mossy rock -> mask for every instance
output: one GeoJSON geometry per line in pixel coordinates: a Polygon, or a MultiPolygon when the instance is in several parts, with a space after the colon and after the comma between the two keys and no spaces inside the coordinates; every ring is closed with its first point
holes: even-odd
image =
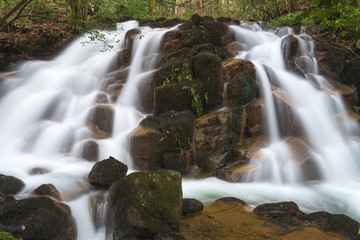
{"type": "Polygon", "coordinates": [[[179,232],[180,219],[182,214],[182,197],[181,176],[177,171],[167,170],[159,170],[155,172],[139,172],[133,173],[117,181],[110,187],[108,199],[109,201],[109,207],[107,213],[107,234],[110,238],[119,239],[135,237],[142,238],[152,238],[156,233],[173,232],[179,232]]]}
{"type": "Polygon", "coordinates": [[[157,87],[160,86],[175,83],[187,81],[191,81],[193,77],[192,73],[191,64],[189,60],[188,59],[184,59],[184,60],[177,61],[173,61],[166,64],[160,69],[155,73],[153,78],[155,82],[157,87]]]}
{"type": "Polygon", "coordinates": [[[109,157],[109,158],[96,163],[93,167],[88,176],[88,180],[92,185],[104,187],[108,187],[120,178],[121,178],[125,177],[128,169],[128,167],[124,164],[112,157],[109,157]]]}
{"type": "Polygon", "coordinates": [[[0,195],[6,195],[10,194],[11,195],[16,194],[22,190],[25,185],[25,183],[21,180],[12,176],[8,176],[0,174],[0,195]]]}
{"type": "Polygon", "coordinates": [[[220,77],[221,69],[221,59],[216,55],[212,53],[208,52],[201,52],[195,56],[190,59],[193,65],[193,73],[195,78],[201,82],[201,90],[199,91],[199,95],[203,100],[203,109],[205,113],[209,111],[218,107],[219,105],[221,96],[220,85],[221,75],[220,77]],[[207,100],[203,98],[207,94],[207,100]]]}
{"type": "Polygon", "coordinates": [[[183,59],[190,58],[191,54],[191,49],[187,47],[186,47],[176,51],[175,51],[169,54],[165,57],[166,61],[170,61],[179,60],[183,59]]]}
{"type": "Polygon", "coordinates": [[[38,197],[19,200],[9,197],[5,197],[1,199],[0,206],[0,231],[11,232],[16,237],[20,237],[24,239],[36,239],[40,240],[59,239],[76,239],[76,225],[71,213],[70,208],[66,205],[53,200],[47,197],[38,197]]]}

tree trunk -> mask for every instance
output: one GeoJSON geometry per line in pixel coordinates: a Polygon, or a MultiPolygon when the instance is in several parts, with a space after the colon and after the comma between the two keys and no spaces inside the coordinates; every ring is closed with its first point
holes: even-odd
{"type": "Polygon", "coordinates": [[[154,11],[155,7],[155,0],[149,0],[149,4],[150,14],[152,15],[154,11]]]}
{"type": "Polygon", "coordinates": [[[87,18],[88,12],[89,0],[69,0],[71,8],[72,13],[72,17],[79,20],[84,20],[84,22],[87,18]]]}
{"type": "Polygon", "coordinates": [[[21,14],[24,9],[32,0],[22,0],[8,12],[0,19],[0,32],[20,17],[21,14]],[[10,18],[17,10],[19,10],[18,14],[14,17],[8,22],[6,24],[6,20],[10,18]]]}

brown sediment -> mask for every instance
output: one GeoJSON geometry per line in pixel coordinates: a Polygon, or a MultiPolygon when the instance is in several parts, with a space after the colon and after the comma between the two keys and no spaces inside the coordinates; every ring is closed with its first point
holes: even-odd
{"type": "Polygon", "coordinates": [[[198,213],[188,215],[182,217],[180,225],[180,233],[184,235],[187,240],[238,240],[242,239],[251,240],[259,240],[263,239],[272,240],[317,240],[321,239],[334,240],[345,239],[332,233],[327,233],[317,228],[309,226],[298,229],[285,234],[280,229],[269,222],[269,221],[260,219],[245,206],[235,203],[224,203],[220,201],[217,201],[204,207],[204,210],[198,213]]]}

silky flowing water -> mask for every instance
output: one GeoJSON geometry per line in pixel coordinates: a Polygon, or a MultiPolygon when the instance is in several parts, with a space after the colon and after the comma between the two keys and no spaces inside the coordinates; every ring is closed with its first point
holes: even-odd
{"type": "MultiPolygon", "coordinates": [[[[23,64],[0,85],[0,111],[3,115],[0,119],[0,173],[17,177],[26,183],[25,189],[16,197],[21,198],[28,197],[35,188],[45,183],[53,183],[60,192],[65,203],[69,205],[76,220],[78,229],[78,239],[105,239],[104,218],[105,206],[102,192],[94,192],[87,182],[87,176],[94,163],[81,158],[84,143],[89,140],[95,140],[99,146],[99,160],[112,156],[133,168],[127,145],[127,136],[145,115],[138,110],[139,86],[151,77],[155,70],[162,36],[169,30],[161,29],[141,28],[141,33],[134,41],[127,82],[116,102],[109,104],[114,110],[114,123],[112,136],[107,139],[94,139],[86,126],[88,115],[112,64],[115,60],[117,51],[125,48],[125,34],[127,30],[138,27],[137,21],[119,24],[117,31],[103,33],[108,41],[114,40],[115,51],[100,51],[104,48],[100,43],[81,44],[88,36],[75,40],[61,55],[51,61],[31,61],[23,64]],[[33,174],[39,171],[43,174],[33,174]]],[[[300,44],[296,60],[306,77],[300,77],[287,71],[285,67],[283,52],[287,50],[283,39],[289,34],[295,34],[288,28],[277,33],[263,30],[258,24],[248,25],[230,27],[243,48],[236,57],[251,60],[256,67],[258,83],[262,96],[267,101],[263,110],[269,145],[260,151],[264,160],[252,159],[251,163],[259,170],[244,177],[244,183],[230,183],[214,178],[208,178],[199,180],[183,179],[183,197],[194,197],[206,203],[224,196],[239,197],[253,206],[266,202],[287,201],[295,201],[304,212],[311,212],[323,210],[333,213],[344,213],[360,222],[360,177],[360,150],[358,126],[350,119],[339,95],[323,77],[318,75],[317,64],[314,57],[314,41],[305,34],[295,35],[300,44]],[[280,105],[274,97],[275,91],[281,91],[291,103],[309,141],[311,157],[319,170],[320,180],[314,181],[304,181],[304,173],[300,167],[296,167],[297,161],[289,148],[285,137],[281,136],[281,116],[276,110],[280,105]],[[271,81],[276,81],[279,85],[275,87],[271,81]]]]}

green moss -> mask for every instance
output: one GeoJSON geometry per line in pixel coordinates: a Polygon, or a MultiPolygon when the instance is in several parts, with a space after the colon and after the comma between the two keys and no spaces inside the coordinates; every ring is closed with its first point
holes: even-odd
{"type": "Polygon", "coordinates": [[[0,232],[0,240],[22,240],[22,238],[16,238],[11,234],[7,232],[0,232]]]}

